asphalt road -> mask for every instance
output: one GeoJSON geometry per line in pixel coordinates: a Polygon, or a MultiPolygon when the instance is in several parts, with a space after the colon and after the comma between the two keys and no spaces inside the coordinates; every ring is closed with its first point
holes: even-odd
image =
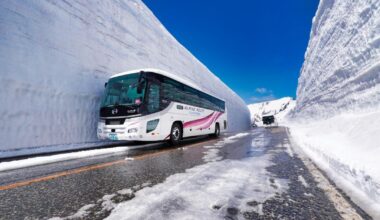
{"type": "MultiPolygon", "coordinates": [[[[142,148],[131,150],[122,154],[105,155],[32,167],[0,173],[0,219],[48,219],[54,217],[73,219],[102,219],[108,216],[116,204],[133,199],[135,193],[145,187],[150,187],[163,182],[171,175],[185,172],[185,170],[208,162],[203,158],[207,149],[203,146],[209,146],[232,134],[228,134],[218,139],[203,137],[185,141],[181,146],[171,147],[161,143],[140,146],[142,148]],[[81,210],[86,210],[86,215],[79,215],[81,210]]],[[[266,169],[272,176],[286,180],[288,184],[288,190],[263,202],[252,200],[247,204],[251,206],[261,205],[262,209],[260,212],[244,212],[235,207],[226,208],[225,219],[340,219],[346,218],[355,219],[371,219],[368,215],[348,199],[344,194],[340,195],[355,213],[351,216],[338,208],[336,204],[320,185],[303,161],[296,153],[290,152],[288,147],[280,147],[290,145],[286,128],[280,128],[254,129],[249,135],[239,138],[235,142],[225,144],[218,153],[222,160],[239,160],[249,157],[258,157],[263,154],[271,154],[273,164],[266,169]],[[269,143],[263,151],[252,152],[252,145],[261,133],[265,133],[269,143]],[[301,175],[303,180],[299,181],[301,175]]]]}

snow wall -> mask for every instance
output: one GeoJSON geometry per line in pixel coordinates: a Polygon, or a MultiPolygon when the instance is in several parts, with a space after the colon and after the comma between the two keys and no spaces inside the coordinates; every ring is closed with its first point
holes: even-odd
{"type": "Polygon", "coordinates": [[[380,205],[380,166],[379,162],[380,148],[380,11],[380,1],[376,0],[357,1],[337,0],[321,0],[316,14],[314,18],[308,46],[297,89],[297,104],[292,114],[291,132],[299,143],[311,156],[316,161],[332,174],[333,178],[344,185],[348,191],[353,192],[364,201],[370,201],[367,208],[373,204],[371,213],[376,217],[380,218],[380,206],[374,209],[375,204],[380,205]],[[377,213],[372,211],[378,209],[377,213]]]}
{"type": "Polygon", "coordinates": [[[149,9],[140,0],[123,0],[95,1],[85,0],[55,1],[51,0],[41,1],[6,0],[0,2],[0,64],[1,68],[0,85],[0,157],[34,152],[51,151],[88,146],[99,142],[96,137],[96,127],[100,98],[103,92],[105,82],[111,75],[133,69],[144,68],[157,68],[177,74],[196,83],[205,90],[226,100],[230,132],[248,129],[250,124],[250,114],[243,100],[212,73],[171,35],[149,9]]]}

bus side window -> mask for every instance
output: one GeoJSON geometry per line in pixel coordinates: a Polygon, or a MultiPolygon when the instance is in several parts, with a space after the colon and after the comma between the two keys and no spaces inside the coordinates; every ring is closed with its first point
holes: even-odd
{"type": "Polygon", "coordinates": [[[159,111],[160,101],[160,91],[159,93],[160,86],[157,84],[154,83],[150,84],[148,92],[148,96],[147,109],[149,113],[151,113],[159,111]]]}
{"type": "Polygon", "coordinates": [[[165,99],[169,99],[170,101],[183,102],[183,91],[182,93],[183,88],[182,84],[179,83],[173,80],[166,78],[164,78],[163,83],[162,81],[161,85],[163,92],[163,96],[165,99]]]}

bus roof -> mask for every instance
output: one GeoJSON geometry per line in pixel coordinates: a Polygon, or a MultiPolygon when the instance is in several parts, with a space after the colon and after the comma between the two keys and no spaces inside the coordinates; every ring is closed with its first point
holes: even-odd
{"type": "MultiPolygon", "coordinates": [[[[125,75],[142,72],[151,72],[156,73],[161,75],[166,76],[175,80],[186,85],[203,92],[203,90],[196,85],[190,81],[189,81],[171,73],[159,69],[149,68],[145,68],[141,69],[137,69],[124,72],[113,75],[109,78],[112,78],[125,75]]],[[[213,95],[211,96],[213,96],[225,102],[225,100],[219,98],[213,95]]]]}

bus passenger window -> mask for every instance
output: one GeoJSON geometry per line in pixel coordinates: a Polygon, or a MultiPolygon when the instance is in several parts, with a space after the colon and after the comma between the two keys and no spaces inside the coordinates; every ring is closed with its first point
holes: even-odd
{"type": "Polygon", "coordinates": [[[148,91],[148,96],[147,109],[149,113],[151,113],[159,111],[160,98],[159,93],[159,85],[155,84],[151,84],[148,91]]]}

